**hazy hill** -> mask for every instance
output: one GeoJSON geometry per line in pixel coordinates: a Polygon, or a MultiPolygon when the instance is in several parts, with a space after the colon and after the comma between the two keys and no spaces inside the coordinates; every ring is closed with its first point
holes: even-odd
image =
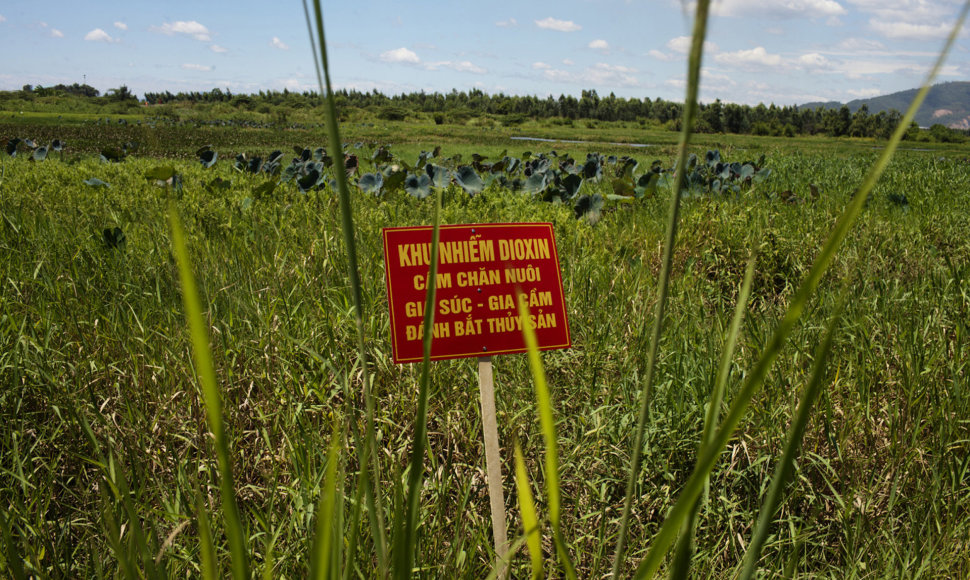
{"type": "MultiPolygon", "coordinates": [[[[927,127],[937,123],[958,129],[970,129],[970,82],[950,82],[935,85],[931,88],[926,99],[916,115],[915,120],[920,126],[927,127]]],[[[865,99],[858,99],[845,103],[854,114],[864,103],[872,114],[893,109],[903,112],[919,90],[917,88],[891,94],[865,99]]],[[[800,109],[829,108],[841,108],[843,103],[832,101],[807,103],[799,106],[800,109]]]]}

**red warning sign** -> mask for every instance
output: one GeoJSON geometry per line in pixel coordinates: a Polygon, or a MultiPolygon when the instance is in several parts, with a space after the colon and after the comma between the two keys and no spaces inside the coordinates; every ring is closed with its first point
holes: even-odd
{"type": "MultiPolygon", "coordinates": [[[[431,360],[526,352],[516,298],[528,305],[531,316],[527,323],[534,327],[540,350],[570,348],[571,342],[552,223],[500,224],[441,225],[431,360]]],[[[382,230],[394,363],[416,362],[423,359],[423,321],[431,253],[432,226],[386,228],[382,230]]]]}

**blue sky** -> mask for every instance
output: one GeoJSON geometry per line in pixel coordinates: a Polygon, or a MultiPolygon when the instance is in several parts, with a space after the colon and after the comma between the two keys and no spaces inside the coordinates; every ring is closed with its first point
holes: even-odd
{"type": "MultiPolygon", "coordinates": [[[[489,93],[578,96],[584,88],[624,97],[683,99],[691,4],[677,0],[589,0],[457,2],[326,1],[324,14],[334,86],[391,93],[480,89],[489,93]]],[[[86,82],[102,91],[125,84],[139,96],[146,92],[227,89],[235,93],[266,89],[315,90],[317,85],[301,3],[153,1],[5,0],[0,6],[0,90],[18,89],[25,84],[45,86],[86,82]]],[[[954,0],[716,0],[710,24],[701,93],[702,101],[791,104],[820,100],[845,101],[917,87],[923,79],[954,22],[962,2],[954,0]]],[[[970,80],[970,41],[964,31],[939,81],[970,80]]]]}

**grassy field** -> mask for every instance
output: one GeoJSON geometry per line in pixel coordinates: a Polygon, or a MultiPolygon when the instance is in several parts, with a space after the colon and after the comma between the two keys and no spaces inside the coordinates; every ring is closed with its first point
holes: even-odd
{"type": "MultiPolygon", "coordinates": [[[[338,205],[330,186],[304,193],[291,181],[261,194],[266,177],[232,169],[234,154],[326,145],[322,131],[70,123],[10,123],[3,114],[2,137],[65,138],[69,150],[40,162],[3,156],[0,200],[0,501],[5,546],[0,572],[38,577],[196,576],[203,565],[198,501],[210,514],[220,571],[229,567],[214,459],[185,320],[168,218],[170,203],[177,207],[202,297],[235,469],[236,489],[254,572],[267,577],[305,577],[333,428],[363,389],[338,205]],[[141,145],[122,163],[99,162],[98,150],[133,140],[141,145]],[[144,178],[159,165],[171,165],[181,177],[180,189],[144,178]],[[208,170],[193,160],[197,147],[213,143],[221,159],[208,170]],[[212,189],[216,176],[231,186],[212,189]],[[109,186],[85,185],[93,177],[109,186]]],[[[845,301],[824,376],[823,390],[759,565],[767,577],[967,577],[970,573],[970,410],[966,345],[970,303],[970,171],[965,150],[898,152],[727,449],[719,458],[699,517],[692,560],[696,577],[728,578],[736,574],[818,345],[837,303],[845,301]]],[[[697,155],[717,146],[729,162],[765,157],[770,179],[731,195],[704,194],[685,198],[641,470],[636,485],[628,552],[635,565],[693,469],[707,403],[749,255],[757,249],[756,274],[729,380],[728,401],[746,376],[841,212],[878,154],[879,142],[699,137],[697,155]]],[[[610,571],[638,411],[666,220],[665,196],[647,195],[630,203],[607,201],[598,223],[576,218],[572,206],[493,186],[472,197],[455,184],[442,192],[442,223],[548,221],[555,227],[574,348],[542,355],[556,410],[565,543],[581,577],[602,577],[610,571]]],[[[432,365],[427,451],[415,561],[422,577],[486,577],[493,564],[475,362],[460,359],[432,365]]],[[[363,291],[366,352],[376,405],[380,505],[389,530],[405,499],[420,367],[392,365],[379,228],[431,223],[434,202],[395,191],[377,197],[355,190],[353,202],[363,291]]],[[[672,166],[675,134],[638,132],[636,126],[569,129],[386,124],[345,126],[345,140],[386,144],[404,161],[440,144],[442,156],[550,151],[582,158],[592,150],[672,166]],[[511,135],[597,141],[593,144],[521,142],[511,135]],[[637,150],[621,142],[657,145],[637,150]]],[[[511,536],[522,535],[513,489],[511,441],[518,438],[537,490],[543,488],[542,443],[530,371],[524,354],[496,358],[497,401],[511,536]]],[[[374,577],[382,566],[367,516],[339,524],[350,576],[374,577]]],[[[354,479],[356,454],[341,459],[341,500],[347,507],[364,501],[354,479]]],[[[515,578],[529,575],[524,550],[512,560],[515,578]]],[[[586,191],[610,194],[610,169],[586,191]]],[[[543,538],[548,572],[554,574],[551,538],[543,538]]],[[[373,146],[357,149],[364,172],[373,146]]]]}

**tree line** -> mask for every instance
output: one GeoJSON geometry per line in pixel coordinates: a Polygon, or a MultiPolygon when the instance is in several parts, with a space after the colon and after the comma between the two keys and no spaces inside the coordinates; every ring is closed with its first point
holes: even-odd
{"type": "MultiPolygon", "coordinates": [[[[440,93],[417,92],[386,95],[380,92],[343,89],[334,92],[338,110],[344,117],[356,110],[369,112],[383,119],[396,120],[430,116],[436,123],[463,122],[476,117],[493,116],[506,125],[515,125],[530,120],[549,120],[568,124],[575,121],[636,122],[680,130],[683,104],[662,99],[617,97],[614,93],[602,97],[594,90],[583,90],[579,97],[564,94],[553,96],[490,94],[478,89],[440,93]]],[[[903,116],[895,110],[871,113],[865,104],[853,113],[845,104],[839,108],[806,108],[760,104],[753,106],[717,101],[702,104],[694,130],[701,133],[725,133],[772,136],[821,135],[836,137],[889,138],[903,116]]],[[[228,89],[215,88],[209,91],[173,92],[145,92],[144,102],[149,105],[185,104],[190,105],[219,104],[247,112],[312,108],[323,105],[321,96],[313,91],[261,91],[249,94],[234,94],[228,89]]],[[[66,95],[122,101],[134,100],[136,96],[125,86],[107,91],[102,98],[94,87],[76,84],[45,88],[25,86],[21,92],[35,96],[66,95]]],[[[966,132],[949,129],[940,125],[922,133],[914,125],[906,136],[911,139],[946,141],[959,141],[965,139],[966,132]]]]}
{"type": "MultiPolygon", "coordinates": [[[[662,99],[616,97],[614,93],[601,97],[596,90],[583,90],[578,98],[572,95],[547,96],[491,94],[478,90],[425,93],[421,92],[386,95],[375,90],[369,92],[344,89],[334,93],[338,110],[345,112],[351,109],[372,111],[385,120],[402,120],[419,115],[432,115],[436,122],[462,121],[481,115],[500,117],[510,125],[530,119],[536,120],[652,122],[675,130],[679,127],[683,104],[662,99]]],[[[727,133],[772,136],[818,135],[846,137],[889,138],[903,117],[898,110],[882,111],[872,114],[865,104],[853,113],[845,104],[840,108],[805,108],[759,104],[753,106],[718,101],[702,104],[695,130],[702,133],[727,133]]],[[[261,105],[307,108],[322,105],[321,96],[317,92],[263,91],[252,94],[237,94],[216,88],[208,92],[169,92],[145,93],[145,100],[152,104],[164,104],[180,102],[199,103],[226,103],[250,111],[261,105]]],[[[950,131],[955,138],[964,136],[957,131],[936,129],[935,136],[944,137],[950,131]]]]}

